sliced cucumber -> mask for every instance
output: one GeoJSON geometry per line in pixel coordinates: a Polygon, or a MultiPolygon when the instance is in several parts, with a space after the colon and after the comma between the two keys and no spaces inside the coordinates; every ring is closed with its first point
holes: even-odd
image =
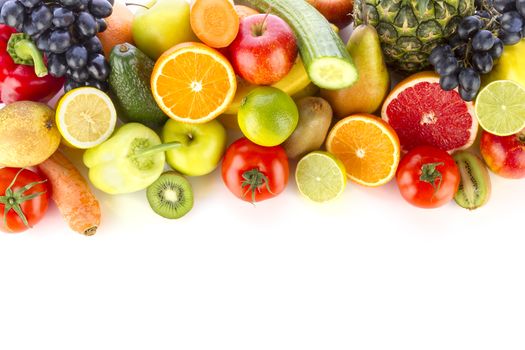
{"type": "Polygon", "coordinates": [[[240,3],[253,7],[262,12],[271,12],[285,20],[295,32],[301,57],[310,78],[314,84],[325,89],[339,89],[349,87],[358,80],[358,73],[346,48],[340,37],[334,31],[329,22],[313,7],[304,0],[241,0],[240,3]]]}

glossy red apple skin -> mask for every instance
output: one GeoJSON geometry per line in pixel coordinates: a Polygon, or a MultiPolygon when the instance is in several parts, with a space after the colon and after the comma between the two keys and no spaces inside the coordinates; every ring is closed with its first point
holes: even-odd
{"type": "Polygon", "coordinates": [[[316,8],[328,21],[337,25],[340,27],[344,27],[350,23],[352,18],[353,5],[354,1],[352,0],[307,0],[310,4],[316,8]]]}
{"type": "Polygon", "coordinates": [[[261,85],[271,85],[281,80],[290,70],[294,64],[297,56],[297,45],[295,36],[289,25],[284,20],[274,15],[258,14],[245,17],[240,20],[240,25],[238,34],[236,38],[229,47],[229,56],[232,64],[237,74],[252,84],[261,85]]]}
{"type": "Polygon", "coordinates": [[[484,131],[482,133],[480,144],[481,153],[489,168],[496,174],[506,178],[517,179],[525,178],[525,130],[522,130],[520,133],[509,136],[497,136],[484,131]]]}

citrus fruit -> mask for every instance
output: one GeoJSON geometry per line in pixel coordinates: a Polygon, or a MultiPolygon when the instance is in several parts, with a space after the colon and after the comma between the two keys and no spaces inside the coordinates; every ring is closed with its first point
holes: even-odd
{"type": "Polygon", "coordinates": [[[100,40],[106,57],[109,58],[112,48],[119,44],[128,43],[133,44],[132,25],[134,17],[133,13],[130,10],[121,0],[116,0],[113,6],[113,11],[110,17],[106,18],[107,28],[104,32],[97,34],[97,35],[100,40]]]}
{"type": "Polygon", "coordinates": [[[70,91],[62,97],[58,104],[56,111],[56,123],[63,138],[69,146],[81,149],[88,149],[100,144],[109,138],[114,131],[117,119],[117,114],[114,106],[110,98],[103,92],[95,88],[89,87],[82,87],[70,91]]]}
{"type": "Polygon", "coordinates": [[[258,87],[248,94],[243,100],[239,109],[238,116],[238,123],[241,130],[245,136],[253,142],[259,145],[269,147],[275,146],[284,142],[293,132],[298,124],[299,116],[298,110],[296,105],[292,98],[281,90],[273,87],[258,87]]]}
{"type": "Polygon", "coordinates": [[[233,68],[225,57],[217,51],[199,43],[181,43],[168,50],[157,60],[151,78],[152,93],[159,107],[171,118],[182,122],[193,123],[203,123],[214,119],[224,111],[234,98],[236,90],[236,78],[233,68]]]}
{"type": "Polygon", "coordinates": [[[327,150],[343,162],[348,176],[352,180],[362,185],[375,187],[385,184],[394,177],[400,158],[400,146],[398,137],[395,132],[386,122],[375,116],[364,114],[350,116],[339,121],[330,132],[326,142],[327,150]]]}
{"type": "Polygon", "coordinates": [[[499,80],[489,84],[480,91],[476,99],[475,109],[477,117],[482,128],[491,133],[498,136],[507,136],[515,134],[525,128],[525,88],[513,81],[507,80],[499,80]]]}
{"type": "Polygon", "coordinates": [[[474,142],[477,133],[478,123],[475,117],[473,103],[463,101],[457,90],[445,91],[439,86],[439,76],[432,72],[423,72],[411,76],[398,84],[388,96],[382,108],[382,118],[389,123],[398,134],[402,148],[407,151],[417,146],[424,145],[433,146],[449,152],[469,147],[474,142]]]}
{"type": "Polygon", "coordinates": [[[295,175],[295,179],[300,193],[311,200],[317,202],[324,202],[332,200],[336,198],[342,193],[346,186],[346,173],[344,164],[333,155],[327,152],[315,151],[306,155],[298,162],[295,175]]]}

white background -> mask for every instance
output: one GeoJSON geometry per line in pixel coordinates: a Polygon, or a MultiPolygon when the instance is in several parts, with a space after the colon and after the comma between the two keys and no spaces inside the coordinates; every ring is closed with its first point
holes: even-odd
{"type": "Polygon", "coordinates": [[[226,349],[230,350],[275,349],[358,349],[448,350],[487,349],[523,350],[525,346],[525,240],[523,200],[525,196],[525,180],[506,180],[493,176],[493,195],[488,205],[471,213],[452,203],[438,210],[423,210],[411,207],[400,196],[394,183],[373,190],[350,183],[341,199],[329,204],[316,205],[301,198],[292,179],[285,193],[275,199],[252,206],[235,198],[224,186],[218,171],[208,176],[191,179],[196,196],[194,210],[180,221],[165,221],[150,210],[143,193],[113,197],[96,192],[102,206],[103,223],[94,237],[84,237],[68,230],[54,206],[37,228],[19,235],[0,234],[0,350],[75,349],[226,349]]]}

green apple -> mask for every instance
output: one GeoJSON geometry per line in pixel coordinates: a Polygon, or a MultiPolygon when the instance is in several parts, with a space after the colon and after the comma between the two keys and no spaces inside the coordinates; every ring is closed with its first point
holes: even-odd
{"type": "Polygon", "coordinates": [[[190,20],[190,4],[185,0],[153,0],[143,9],[138,11],[135,16],[132,26],[133,39],[137,47],[151,58],[155,60],[164,52],[179,43],[193,41],[199,41],[191,29],[190,20]]]}
{"type": "Polygon", "coordinates": [[[190,176],[199,176],[208,174],[215,170],[221,159],[226,147],[227,136],[226,131],[222,124],[216,120],[202,124],[191,124],[179,122],[171,119],[163,126],[162,135],[162,139],[164,143],[174,142],[177,141],[181,143],[181,147],[170,150],[166,152],[167,163],[175,170],[183,174],[190,176]]]}

